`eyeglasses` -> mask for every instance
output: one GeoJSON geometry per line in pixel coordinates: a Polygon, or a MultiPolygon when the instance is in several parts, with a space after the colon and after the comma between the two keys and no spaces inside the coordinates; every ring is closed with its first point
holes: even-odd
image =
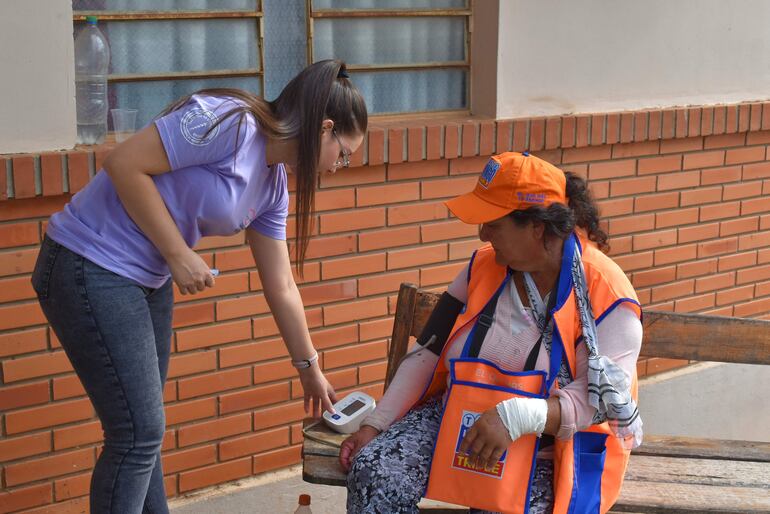
{"type": "Polygon", "coordinates": [[[350,165],[350,157],[351,153],[343,146],[342,142],[337,134],[335,129],[332,129],[332,134],[336,140],[340,147],[341,153],[341,158],[338,158],[334,164],[335,168],[343,167],[347,169],[350,165]]]}

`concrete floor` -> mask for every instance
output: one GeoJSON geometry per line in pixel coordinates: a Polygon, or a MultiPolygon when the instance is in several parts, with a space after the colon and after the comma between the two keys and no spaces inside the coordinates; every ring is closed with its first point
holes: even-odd
{"type": "Polygon", "coordinates": [[[172,500],[170,506],[172,514],[289,514],[294,512],[297,507],[299,494],[311,494],[311,507],[313,514],[330,514],[345,513],[345,488],[316,485],[302,482],[300,465],[287,469],[216,488],[189,497],[172,500]]]}
{"type": "MultiPolygon", "coordinates": [[[[344,488],[311,484],[302,481],[300,465],[287,469],[220,487],[210,489],[194,496],[173,500],[170,504],[171,514],[290,514],[296,510],[299,494],[311,494],[311,507],[313,514],[336,514],[345,513],[346,492],[344,488]]],[[[419,505],[434,506],[448,505],[424,499],[419,505]]]]}
{"type": "Polygon", "coordinates": [[[661,435],[672,435],[724,439],[748,440],[770,442],[770,402],[767,398],[770,387],[770,366],[715,363],[700,363],[689,367],[660,374],[640,381],[639,408],[643,420],[645,433],[661,435]]]}
{"type": "MultiPolygon", "coordinates": [[[[766,399],[770,386],[770,366],[703,363],[686,368],[667,372],[640,381],[640,408],[646,433],[651,434],[770,441],[770,403],[766,399]]],[[[188,497],[174,500],[171,505],[172,514],[274,514],[293,513],[296,508],[299,494],[311,494],[313,514],[336,514],[345,512],[345,490],[340,487],[321,486],[306,483],[301,480],[301,465],[206,491],[188,497]]]]}

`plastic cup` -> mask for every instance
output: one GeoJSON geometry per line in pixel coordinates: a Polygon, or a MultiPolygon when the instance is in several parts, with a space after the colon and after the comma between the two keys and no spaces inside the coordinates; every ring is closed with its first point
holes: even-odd
{"type": "Polygon", "coordinates": [[[119,143],[129,138],[135,131],[135,126],[137,113],[137,109],[119,109],[111,109],[112,118],[116,141],[119,143]]]}

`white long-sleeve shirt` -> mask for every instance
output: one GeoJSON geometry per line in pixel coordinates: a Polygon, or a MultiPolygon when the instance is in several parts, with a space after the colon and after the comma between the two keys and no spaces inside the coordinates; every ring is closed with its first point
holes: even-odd
{"type": "MultiPolygon", "coordinates": [[[[528,355],[540,336],[532,309],[523,305],[513,280],[509,280],[498,301],[493,323],[486,335],[478,357],[488,360],[509,371],[522,371],[528,355]]],[[[399,367],[393,380],[374,411],[362,422],[383,431],[400,418],[417,402],[430,381],[439,356],[416,344],[399,367]]],[[[642,325],[633,309],[621,303],[597,325],[599,352],[609,357],[631,377],[634,373],[642,339],[642,325]]],[[[561,409],[561,422],[557,437],[568,440],[574,433],[590,426],[596,410],[588,403],[587,384],[587,351],[584,344],[578,344],[576,352],[577,373],[573,381],[562,389],[552,386],[550,394],[559,398],[561,409]]],[[[463,303],[467,303],[467,265],[457,276],[447,291],[463,303]]],[[[468,325],[456,336],[445,354],[447,368],[450,359],[459,358],[472,326],[468,325]]],[[[548,372],[550,363],[548,352],[541,348],[534,369],[548,372]]]]}

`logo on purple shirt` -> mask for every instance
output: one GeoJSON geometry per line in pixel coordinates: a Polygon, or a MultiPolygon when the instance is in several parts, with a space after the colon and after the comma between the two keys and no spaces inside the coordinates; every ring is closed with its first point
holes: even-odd
{"type": "Polygon", "coordinates": [[[212,129],[211,128],[217,121],[217,117],[212,111],[201,109],[193,109],[184,114],[180,122],[180,127],[182,135],[188,143],[198,146],[205,146],[215,138],[219,131],[219,125],[212,129]]]}

